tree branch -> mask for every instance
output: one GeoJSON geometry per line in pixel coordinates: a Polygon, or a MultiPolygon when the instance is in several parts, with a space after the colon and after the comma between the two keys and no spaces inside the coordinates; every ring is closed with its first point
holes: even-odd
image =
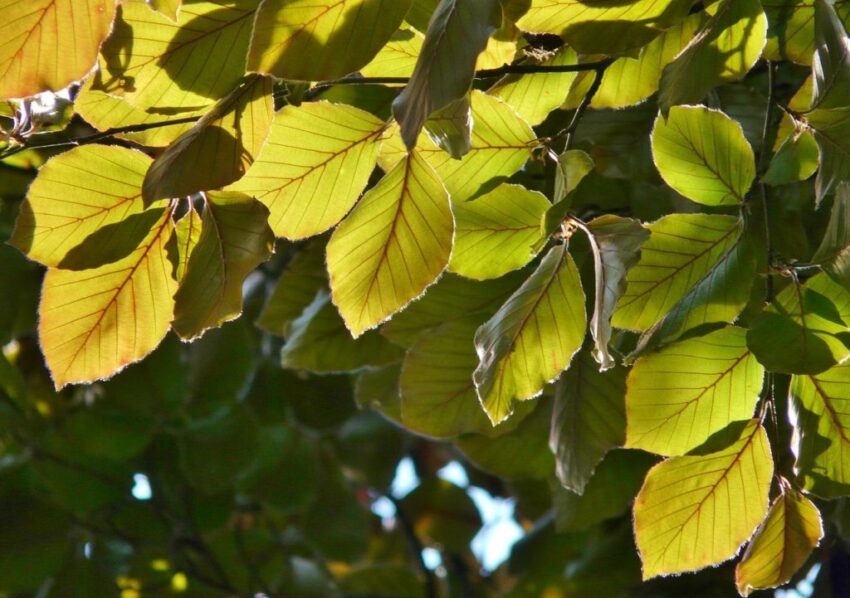
{"type": "Polygon", "coordinates": [[[573,136],[582,118],[592,101],[601,86],[604,73],[607,68],[614,60],[610,58],[595,63],[594,72],[595,70],[594,79],[576,110],[568,126],[555,135],[554,139],[565,138],[564,153],[570,148],[573,136]]]}
{"type": "MultiPolygon", "coordinates": [[[[123,134],[136,133],[164,127],[198,122],[200,115],[178,119],[111,128],[101,132],[56,142],[44,143],[26,143],[8,148],[0,153],[0,161],[19,153],[31,149],[48,149],[75,146],[98,142],[123,134]]],[[[605,60],[572,65],[550,65],[512,64],[492,69],[483,69],[475,72],[474,80],[497,78],[512,74],[535,74],[581,72],[604,69],[612,60],[605,60]]],[[[342,85],[393,84],[403,85],[409,81],[409,77],[367,77],[351,76],[344,78],[318,83],[308,91],[310,98],[332,87],[342,85]]],[[[598,84],[594,83],[598,89],[598,84]]]]}
{"type": "Polygon", "coordinates": [[[425,596],[428,598],[436,598],[438,594],[437,591],[436,579],[433,572],[427,566],[422,555],[424,547],[416,534],[415,530],[412,523],[404,511],[399,501],[394,497],[388,494],[387,497],[395,507],[396,511],[396,516],[401,526],[412,552],[413,552],[419,567],[425,579],[425,596]]]}
{"type": "Polygon", "coordinates": [[[772,271],[774,266],[775,257],[769,221],[768,196],[766,185],[762,179],[769,166],[772,155],[772,148],[776,134],[776,128],[774,122],[775,87],[774,74],[774,64],[768,60],[767,64],[768,82],[768,96],[762,132],[762,142],[758,159],[757,168],[758,184],[764,222],[764,229],[767,257],[767,272],[765,296],[765,302],[769,303],[773,301],[775,291],[772,271]]]}

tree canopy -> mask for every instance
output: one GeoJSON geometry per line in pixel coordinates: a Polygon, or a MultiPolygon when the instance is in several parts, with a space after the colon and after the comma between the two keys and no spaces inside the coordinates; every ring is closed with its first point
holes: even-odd
{"type": "Polygon", "coordinates": [[[850,0],[0,0],[0,377],[0,597],[325,596],[428,598],[458,596],[729,596],[797,584],[820,597],[850,593],[850,0]],[[497,533],[486,504],[508,506],[514,536],[497,533]],[[507,558],[491,563],[486,550],[501,546],[507,558]]]}

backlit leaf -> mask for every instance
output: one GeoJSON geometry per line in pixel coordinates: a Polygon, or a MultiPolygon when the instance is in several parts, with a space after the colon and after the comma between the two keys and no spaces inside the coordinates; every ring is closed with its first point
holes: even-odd
{"type": "Polygon", "coordinates": [[[148,112],[115,95],[93,88],[93,83],[98,77],[93,75],[86,82],[74,102],[74,111],[89,124],[101,132],[140,125],[151,125],[155,123],[163,125],[141,131],[119,133],[116,137],[129,140],[150,147],[165,147],[194,126],[195,122],[204,114],[205,109],[183,112],[171,115],[148,112]],[[177,121],[176,125],[166,125],[167,121],[177,121]]]}
{"type": "Polygon", "coordinates": [[[543,215],[551,204],[541,193],[528,190],[521,186],[504,184],[473,201],[454,204],[453,209],[456,222],[456,239],[449,266],[450,270],[461,275],[478,280],[496,278],[526,265],[543,246],[545,239],[541,234],[540,223],[543,215]]]}
{"type": "Polygon", "coordinates": [[[602,373],[588,351],[583,351],[576,358],[567,372],[557,384],[550,431],[549,444],[556,457],[556,473],[563,486],[578,494],[583,494],[586,485],[604,456],[610,449],[621,446],[624,442],[626,425],[624,399],[626,391],[626,369],[617,366],[602,373]]]}
{"type": "Polygon", "coordinates": [[[41,92],[61,90],[73,82],[84,78],[96,64],[99,47],[109,33],[115,13],[114,0],[37,0],[22,2],[18,0],[3,0],[0,4],[3,21],[0,25],[0,39],[4,40],[0,48],[0,99],[25,98],[41,92]]]}
{"type": "Polygon", "coordinates": [[[801,375],[793,377],[789,392],[791,412],[796,431],[793,446],[796,459],[795,467],[806,489],[820,496],[831,498],[847,494],[850,489],[850,420],[848,416],[850,403],[850,363],[843,363],[816,375],[801,375]]]}
{"type": "Polygon", "coordinates": [[[752,534],[767,513],[769,488],[773,474],[773,462],[766,432],[755,420],[747,424],[736,442],[723,450],[705,455],[673,457],[657,465],[651,469],[635,502],[634,519],[636,542],[642,559],[644,579],[697,570],[710,565],[716,565],[733,557],[752,534]]]}
{"type": "Polygon", "coordinates": [[[418,152],[413,152],[367,192],[351,214],[341,223],[332,236],[327,246],[327,261],[333,300],[355,338],[387,319],[425,291],[440,275],[447,266],[452,245],[454,223],[450,209],[448,195],[433,170],[418,152]]]}
{"type": "Polygon", "coordinates": [[[585,297],[576,266],[565,245],[553,247],[542,260],[535,271],[490,320],[480,327],[474,339],[480,362],[474,373],[474,380],[481,403],[494,425],[508,417],[514,409],[514,401],[530,399],[540,394],[546,384],[554,380],[567,367],[582,343],[586,329],[585,297]]]}
{"type": "Polygon", "coordinates": [[[850,180],[850,112],[840,109],[816,109],[806,115],[807,124],[811,126],[819,151],[819,167],[815,184],[815,199],[817,205],[842,182],[850,180]]]}
{"type": "MultiPolygon", "coordinates": [[[[764,58],[772,61],[787,60],[804,65],[810,65],[815,51],[815,3],[801,0],[773,0],[763,3],[769,24],[767,44],[764,53],[764,58]]],[[[843,21],[847,19],[850,7],[844,0],[839,0],[835,4],[835,9],[843,21]]]]}
{"type": "Polygon", "coordinates": [[[834,198],[829,223],[820,245],[812,258],[813,262],[821,264],[823,268],[838,280],[846,285],[850,280],[850,185],[844,183],[839,185],[834,198]]]}
{"type": "Polygon", "coordinates": [[[199,120],[197,124],[171,144],[152,164],[145,177],[143,195],[146,201],[164,198],[185,197],[197,192],[218,189],[241,178],[259,153],[269,133],[273,116],[272,82],[269,78],[254,76],[245,80],[241,86],[219,102],[199,120]]]}
{"type": "Polygon", "coordinates": [[[612,54],[643,46],[686,15],[691,3],[685,0],[634,0],[627,2],[601,3],[584,0],[532,0],[530,8],[518,21],[518,25],[522,30],[538,33],[555,33],[563,37],[577,52],[585,54],[612,54]]]}
{"type": "Polygon", "coordinates": [[[177,21],[177,17],[183,0],[151,0],[151,6],[156,10],[167,16],[173,21],[177,21]]]}
{"type": "Polygon", "coordinates": [[[577,187],[582,180],[594,170],[595,163],[592,157],[582,150],[570,149],[559,155],[555,170],[554,193],[554,204],[548,210],[543,223],[544,232],[549,236],[560,228],[566,218],[570,215],[572,208],[572,200],[569,196],[577,187]]]}
{"type": "Polygon", "coordinates": [[[492,427],[481,407],[476,394],[472,374],[478,362],[473,340],[478,323],[473,319],[449,322],[422,338],[409,349],[403,363],[400,381],[402,423],[409,429],[420,434],[441,438],[453,437],[468,432],[489,433],[492,427]]]}
{"type": "MultiPolygon", "coordinates": [[[[535,126],[543,122],[549,114],[564,103],[568,91],[578,73],[537,73],[517,75],[508,75],[502,78],[489,89],[487,93],[500,98],[516,110],[518,114],[530,124],[535,126]]],[[[560,66],[576,64],[578,60],[575,51],[566,46],[547,59],[532,62],[529,64],[539,64],[543,66],[560,66]]]]}
{"type": "Polygon", "coordinates": [[[393,103],[393,113],[400,126],[401,135],[408,149],[414,147],[424,124],[433,111],[439,110],[466,94],[470,88],[478,55],[484,49],[491,34],[501,26],[501,7],[498,0],[481,0],[474,2],[459,0],[441,0],[429,24],[427,33],[413,73],[403,92],[393,103]]]}
{"type": "Polygon", "coordinates": [[[753,590],[774,588],[787,583],[796,572],[804,565],[812,551],[819,543],[824,533],[819,510],[809,499],[795,490],[783,487],[781,495],[774,500],[767,517],[756,533],[736,569],[736,582],[739,593],[743,596],[748,596],[753,590]]]}
{"type": "Polygon", "coordinates": [[[675,60],[664,68],[661,80],[658,102],[662,113],[666,114],[673,105],[699,102],[715,86],[722,82],[734,81],[743,78],[758,60],[766,43],[767,20],[759,0],[725,0],[707,22],[675,60]]]}
{"type": "Polygon", "coordinates": [[[201,236],[202,228],[202,222],[200,214],[191,203],[188,210],[180,219],[175,222],[175,232],[170,249],[174,252],[170,253],[174,267],[175,279],[180,282],[185,274],[190,257],[201,236]]]}
{"type": "Polygon", "coordinates": [[[812,64],[813,90],[811,109],[818,108],[822,109],[845,108],[847,104],[847,98],[850,93],[850,43],[843,24],[836,13],[832,5],[824,0],[814,0],[815,44],[815,51],[812,64]]]}
{"type": "Polygon", "coordinates": [[[410,77],[415,67],[417,59],[421,51],[424,38],[421,33],[403,25],[381,49],[370,63],[359,70],[364,77],[410,77]]]}
{"type": "Polygon", "coordinates": [[[135,251],[119,261],[92,270],[76,271],[50,269],[45,277],[40,304],[39,342],[57,389],[71,383],[88,382],[108,377],[130,364],[139,360],[155,349],[168,332],[174,304],[172,297],[176,288],[166,253],[166,243],[172,231],[170,214],[164,210],[160,219],[135,251]]]}
{"type": "MultiPolygon", "coordinates": [[[[512,108],[497,98],[474,90],[470,95],[473,124],[470,151],[460,160],[455,160],[424,135],[420,136],[416,149],[434,169],[440,177],[454,202],[465,201],[491,189],[521,168],[531,156],[532,149],[536,143],[536,136],[530,126],[518,116],[512,108]]],[[[406,149],[397,133],[398,127],[394,124],[390,129],[392,135],[382,143],[379,165],[387,172],[406,156],[406,149]]]]}
{"type": "Polygon", "coordinates": [[[406,308],[381,327],[381,334],[399,346],[410,347],[427,330],[437,327],[446,322],[463,318],[468,315],[480,313],[490,315],[496,311],[507,298],[522,282],[522,271],[493,280],[483,281],[474,281],[447,273],[420,298],[406,308]]]}
{"type": "Polygon", "coordinates": [[[534,402],[518,407],[511,419],[503,425],[510,426],[515,418],[522,416],[526,410],[533,410],[512,429],[496,437],[479,434],[467,434],[456,440],[455,445],[474,465],[489,473],[511,480],[516,479],[544,479],[550,477],[554,468],[554,458],[547,446],[547,431],[550,424],[551,400],[545,397],[534,402]]]}
{"type": "Polygon", "coordinates": [[[267,223],[267,209],[257,201],[244,195],[232,193],[210,193],[203,213],[201,234],[188,260],[186,271],[175,296],[174,329],[183,339],[189,340],[201,335],[206,329],[217,326],[240,315],[242,310],[242,286],[247,275],[258,265],[268,259],[273,250],[274,237],[267,223]]]}
{"type": "Polygon", "coordinates": [[[595,342],[592,354],[603,371],[615,366],[615,361],[608,350],[611,336],[611,320],[616,304],[626,288],[626,273],[638,259],[640,248],[649,237],[649,233],[638,221],[611,215],[604,215],[590,222],[586,227],[589,237],[594,258],[596,287],[595,288],[593,315],[590,324],[590,330],[595,342]]]}
{"type": "Polygon", "coordinates": [[[702,14],[697,13],[690,16],[662,33],[641,49],[635,57],[627,56],[620,57],[605,70],[600,88],[594,96],[591,103],[591,108],[622,108],[634,105],[647,99],[657,91],[664,67],[675,59],[678,54],[693,38],[704,18],[702,14]]]}
{"type": "Polygon", "coordinates": [[[814,290],[801,285],[795,280],[778,294],[774,302],[751,323],[747,336],[748,345],[759,361],[770,371],[781,373],[804,374],[815,374],[826,370],[850,355],[850,336],[837,308],[829,298],[814,290]],[[777,347],[784,348],[778,352],[777,347]]]}
{"type": "Polygon", "coordinates": [[[449,154],[452,158],[457,159],[468,153],[471,147],[471,132],[472,122],[469,95],[465,95],[443,108],[434,112],[426,122],[424,130],[426,135],[439,147],[449,154]]]}
{"type": "Polygon", "coordinates": [[[229,188],[258,198],[270,209],[269,222],[276,235],[293,239],[300,239],[321,233],[339,222],[352,207],[365,186],[374,167],[384,123],[370,114],[351,106],[319,102],[285,107],[276,114],[267,142],[244,177],[229,188]]]}
{"type": "Polygon", "coordinates": [[[291,260],[277,282],[256,323],[261,328],[272,334],[285,337],[289,335],[289,329],[291,324],[315,298],[317,291],[327,288],[327,277],[325,269],[324,244],[313,242],[297,253],[291,260]]]}
{"type": "Polygon", "coordinates": [[[245,62],[253,19],[260,0],[235,0],[226,4],[208,1],[193,2],[182,5],[176,23],[156,11],[143,2],[124,3],[112,34],[102,48],[100,83],[95,88],[123,98],[139,108],[162,115],[192,112],[212,104],[232,91],[245,73],[245,62]]]}
{"type": "Polygon", "coordinates": [[[652,135],[653,158],[664,181],[681,194],[696,202],[712,206],[733,205],[742,203],[755,177],[755,161],[753,153],[739,124],[721,112],[702,107],[686,106],[677,106],[672,108],[666,118],[660,115],[656,120],[652,135]]]}
{"type": "Polygon", "coordinates": [[[764,183],[775,186],[794,183],[806,180],[818,170],[819,154],[817,143],[812,132],[807,130],[797,130],[790,117],[784,114],[777,141],[778,145],[772,158],[768,170],[761,179],[764,183]],[[783,128],[788,123],[790,132],[784,133],[783,128]]]}
{"type": "MultiPolygon", "coordinates": [[[[640,261],[628,271],[626,291],[617,304],[612,323],[615,327],[641,331],[650,328],[665,316],[693,291],[700,288],[701,282],[723,287],[714,277],[735,247],[742,232],[741,220],[733,216],[698,214],[674,214],[662,218],[648,226],[651,238],[642,245],[640,261]]],[[[716,317],[704,321],[730,321],[736,317],[743,306],[719,301],[711,304],[716,317]]],[[[735,288],[722,291],[731,297],[740,294],[735,288]]],[[[747,288],[744,297],[750,296],[747,288]]]]}
{"type": "Polygon", "coordinates": [[[638,448],[664,455],[682,455],[704,443],[709,437],[734,422],[751,419],[762,388],[764,370],[747,348],[745,330],[737,327],[727,327],[703,336],[672,344],[638,359],[629,373],[626,397],[627,427],[626,447],[638,448]]]}
{"type": "Polygon", "coordinates": [[[372,59],[397,30],[411,5],[411,0],[263,0],[258,11],[248,58],[248,70],[284,79],[311,81],[335,79],[356,71],[372,59]]]}
{"type": "Polygon", "coordinates": [[[113,262],[130,254],[147,235],[151,227],[161,214],[164,206],[161,202],[146,210],[141,198],[141,186],[144,175],[152,160],[141,152],[113,146],[90,145],[73,149],[48,161],[40,170],[21,209],[11,243],[33,259],[46,265],[74,269],[90,268],[113,262]]]}
{"type": "Polygon", "coordinates": [[[284,368],[304,370],[321,374],[355,371],[366,366],[379,366],[399,361],[404,353],[400,348],[392,344],[375,331],[368,331],[357,339],[353,339],[326,292],[320,291],[299,317],[292,321],[286,342],[281,351],[281,363],[284,368]]]}
{"type": "Polygon", "coordinates": [[[589,529],[601,522],[621,515],[628,509],[641,487],[645,476],[650,467],[658,461],[656,457],[640,451],[615,450],[608,453],[601,462],[581,495],[568,488],[554,488],[552,502],[555,515],[556,528],[561,532],[573,532],[589,529]]]}

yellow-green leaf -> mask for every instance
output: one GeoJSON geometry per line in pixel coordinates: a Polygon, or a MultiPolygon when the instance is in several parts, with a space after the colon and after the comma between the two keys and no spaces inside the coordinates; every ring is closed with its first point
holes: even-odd
{"type": "Polygon", "coordinates": [[[276,114],[266,143],[245,176],[229,188],[258,198],[270,209],[269,223],[277,236],[299,239],[315,235],[337,224],[349,211],[366,185],[375,165],[384,123],[374,116],[351,106],[319,102],[285,107],[276,114]]]}
{"type": "Polygon", "coordinates": [[[814,0],[815,42],[815,50],[812,67],[813,92],[812,96],[811,109],[843,109],[847,107],[847,96],[850,91],[850,43],[844,25],[838,16],[833,5],[825,0],[814,0]]]}
{"type": "Polygon", "coordinates": [[[205,110],[182,112],[175,115],[152,113],[139,108],[122,98],[94,88],[94,82],[99,76],[99,74],[90,78],[83,87],[74,102],[74,109],[77,114],[93,127],[102,132],[112,129],[122,129],[139,125],[152,125],[148,130],[119,133],[116,137],[129,140],[149,147],[163,147],[170,144],[184,133],[192,128],[197,121],[204,114],[205,110]],[[175,120],[175,124],[165,124],[175,120]],[[153,128],[154,123],[160,125],[153,128]]]}
{"type": "Polygon", "coordinates": [[[402,26],[381,49],[368,65],[359,70],[364,77],[411,77],[421,50],[424,38],[422,34],[411,28],[402,26]]]}
{"type": "Polygon", "coordinates": [[[151,6],[159,12],[169,17],[172,21],[177,21],[178,14],[183,0],[151,0],[151,6]]]}
{"type": "Polygon", "coordinates": [[[742,203],[755,177],[755,161],[753,152],[744,135],[741,125],[721,112],[700,106],[677,106],[672,108],[666,118],[660,114],[656,120],[652,134],[652,148],[654,161],[662,177],[668,185],[689,199],[710,206],[734,205],[742,203]]]}
{"type": "MultiPolygon", "coordinates": [[[[498,97],[515,109],[519,115],[532,125],[537,125],[543,122],[549,114],[564,103],[569,89],[578,73],[533,73],[535,74],[509,75],[502,78],[488,90],[488,94],[498,97]]],[[[578,60],[576,53],[570,47],[565,47],[546,59],[532,62],[544,66],[560,66],[576,64],[578,60]]]]}
{"type": "MultiPolygon", "coordinates": [[[[738,300],[738,289],[725,287],[721,284],[726,268],[724,264],[735,248],[742,231],[740,218],[723,215],[693,214],[671,214],[649,225],[650,239],[642,245],[640,261],[627,273],[627,289],[617,304],[611,324],[618,328],[642,331],[650,328],[665,317],[680,301],[688,299],[691,292],[706,284],[710,287],[720,287],[723,296],[735,301],[714,300],[709,303],[711,313],[706,313],[704,322],[730,320],[737,316],[743,306],[738,300]]],[[[745,288],[745,297],[749,297],[749,290],[745,288]]],[[[706,293],[700,293],[700,298],[705,298],[706,293]]]]}
{"type": "Polygon", "coordinates": [[[257,15],[248,58],[248,70],[284,79],[314,81],[339,78],[363,67],[372,59],[397,30],[411,5],[412,0],[263,0],[257,15]]]}
{"type": "Polygon", "coordinates": [[[279,278],[256,323],[262,329],[277,336],[288,337],[291,324],[313,300],[319,290],[327,289],[327,276],[325,267],[324,244],[315,241],[307,245],[288,262],[286,268],[279,278]]]}
{"type": "Polygon", "coordinates": [[[749,347],[758,359],[769,371],[793,374],[816,374],[824,371],[845,359],[850,353],[850,340],[847,333],[847,324],[842,320],[840,312],[830,297],[809,286],[818,283],[818,277],[814,277],[803,286],[795,280],[779,293],[768,308],[751,321],[747,337],[749,347]],[[777,347],[784,348],[780,352],[777,347]]]}
{"type": "Polygon", "coordinates": [[[522,282],[522,272],[516,272],[498,279],[483,281],[472,281],[447,272],[424,296],[410,305],[381,327],[381,334],[396,344],[405,347],[410,347],[427,331],[449,321],[480,313],[487,315],[494,313],[504,301],[522,282]]]}
{"type": "Polygon", "coordinates": [[[141,198],[141,186],[144,175],[152,160],[141,152],[116,146],[89,145],[75,148],[48,161],[40,170],[21,208],[11,243],[33,259],[45,265],[73,269],[93,268],[128,256],[144,238],[164,207],[160,203],[146,211],[141,198]]]}
{"type": "Polygon", "coordinates": [[[743,78],[759,59],[766,41],[767,19],[763,11],[760,0],[725,0],[704,26],[692,39],[688,46],[663,70],[658,101],[661,111],[666,114],[670,107],[678,104],[697,103],[715,86],[722,82],[734,81],[743,78]]]}
{"type": "Polygon", "coordinates": [[[264,77],[252,76],[203,116],[193,128],[182,135],[156,158],[145,176],[143,195],[145,201],[177,197],[185,197],[201,191],[219,189],[241,178],[259,153],[270,131],[274,110],[271,79],[264,77]]]}
{"type": "Polygon", "coordinates": [[[817,143],[812,132],[798,127],[793,119],[789,115],[784,115],[777,136],[777,145],[767,171],[762,178],[763,183],[776,186],[796,183],[808,179],[818,170],[819,154],[817,143]]]}
{"type": "Polygon", "coordinates": [[[0,47],[0,99],[29,97],[44,91],[58,91],[85,77],[96,64],[98,48],[109,33],[115,13],[115,0],[1,0],[0,7],[3,20],[0,26],[0,39],[4,40],[0,47]]]}
{"type": "Polygon", "coordinates": [[[470,432],[486,433],[493,430],[479,402],[471,376],[478,362],[472,338],[478,325],[472,320],[459,320],[445,324],[430,334],[422,336],[407,352],[404,360],[400,380],[401,410],[403,426],[418,433],[439,438],[447,438],[470,432]]]}
{"type": "Polygon", "coordinates": [[[232,91],[245,73],[246,55],[254,16],[259,0],[235,0],[226,4],[208,1],[193,2],[182,5],[176,22],[155,11],[144,2],[124,2],[112,34],[102,48],[100,83],[94,88],[123,98],[139,108],[159,114],[191,113],[212,104],[232,91]]]}
{"type": "MultiPolygon", "coordinates": [[[[763,3],[769,25],[764,53],[764,58],[772,61],[788,60],[807,66],[811,64],[815,49],[814,2],[800,0],[771,0],[763,3]]],[[[850,5],[844,0],[838,0],[834,6],[842,21],[847,22],[850,15],[850,5]]]]}
{"type": "Polygon", "coordinates": [[[480,362],[474,373],[474,379],[478,395],[484,408],[494,425],[504,420],[513,412],[515,400],[527,400],[539,395],[546,384],[554,380],[568,367],[573,356],[581,346],[586,330],[585,298],[577,268],[565,245],[553,247],[542,260],[535,271],[490,320],[480,327],[474,339],[480,362]]]}
{"type": "Polygon", "coordinates": [[[135,251],[120,261],[94,269],[79,271],[49,269],[44,281],[40,304],[39,341],[57,390],[70,383],[90,382],[108,377],[130,364],[141,359],[156,348],[168,331],[172,316],[176,283],[171,274],[172,269],[167,257],[166,244],[172,232],[170,213],[163,209],[160,219],[135,251]]]}
{"type": "MultiPolygon", "coordinates": [[[[497,98],[474,90],[470,96],[473,122],[470,151],[460,160],[454,159],[424,135],[420,136],[416,149],[434,169],[443,181],[454,202],[465,201],[491,189],[521,168],[531,156],[536,139],[534,131],[512,108],[497,98]]],[[[379,163],[386,172],[406,156],[406,149],[398,133],[398,128],[396,124],[389,129],[391,133],[381,146],[379,163]]]]}
{"type": "Polygon", "coordinates": [[[330,299],[328,293],[323,289],[316,294],[313,300],[289,326],[287,340],[281,351],[281,363],[284,368],[298,369],[323,374],[355,371],[367,366],[372,367],[398,362],[404,355],[403,350],[389,342],[376,331],[369,331],[354,340],[330,299]]]}
{"type": "Polygon", "coordinates": [[[842,183],[838,187],[834,197],[829,221],[821,242],[812,258],[812,262],[820,264],[823,269],[836,279],[847,285],[850,280],[850,184],[842,183]]]}
{"type": "Polygon", "coordinates": [[[440,275],[447,266],[452,246],[454,224],[449,204],[449,197],[436,174],[420,154],[414,151],[385,176],[377,185],[368,191],[352,212],[336,229],[327,246],[327,261],[333,300],[355,338],[387,319],[425,291],[440,275]]]}
{"type": "Polygon", "coordinates": [[[692,571],[719,564],[733,557],[752,534],[767,513],[770,484],[773,473],[773,461],[766,432],[754,419],[746,425],[735,442],[726,448],[706,455],[673,457],[653,467],[648,474],[634,505],[634,522],[636,541],[641,558],[644,579],[692,571]]]}
{"type": "Polygon", "coordinates": [[[472,121],[469,94],[461,97],[443,108],[432,113],[430,117],[425,123],[424,132],[435,144],[446,152],[454,159],[461,159],[463,155],[467,154],[471,147],[471,133],[472,121]]]}
{"type": "Polygon", "coordinates": [[[189,259],[200,238],[203,224],[200,213],[190,204],[186,213],[175,222],[175,233],[169,247],[171,259],[174,266],[175,280],[181,281],[185,274],[189,259]]]}
{"type": "Polygon", "coordinates": [[[664,32],[641,49],[635,57],[627,56],[620,57],[605,69],[601,85],[591,102],[591,108],[625,108],[639,103],[647,99],[658,90],[662,72],[665,66],[674,60],[679,53],[693,38],[703,20],[703,15],[697,12],[664,32]]]}
{"type": "Polygon", "coordinates": [[[267,209],[258,201],[238,193],[209,193],[202,218],[201,234],[188,260],[185,275],[175,296],[174,329],[183,339],[190,340],[200,336],[206,330],[238,317],[242,310],[242,287],[246,276],[269,257],[273,250],[274,236],[267,223],[267,209]]]}
{"type": "Polygon", "coordinates": [[[551,477],[554,466],[554,458],[547,446],[547,434],[551,418],[551,400],[547,397],[517,407],[516,412],[503,426],[511,426],[516,418],[523,417],[514,428],[499,435],[467,434],[453,442],[457,448],[472,464],[484,471],[508,480],[517,479],[547,479],[551,477]]]}
{"type": "Polygon", "coordinates": [[[478,56],[484,49],[491,34],[501,26],[501,7],[498,0],[479,0],[475,2],[465,2],[461,0],[441,0],[432,17],[413,73],[406,87],[393,103],[393,113],[400,126],[401,136],[407,148],[413,148],[416,144],[423,126],[432,112],[439,110],[465,95],[470,89],[478,56]]]}
{"type": "Polygon", "coordinates": [[[793,376],[789,393],[792,418],[797,433],[794,440],[795,466],[807,490],[827,499],[845,495],[850,491],[850,415],[850,363],[845,362],[816,375],[793,376]]]}
{"type": "Polygon", "coordinates": [[[479,280],[496,278],[526,265],[541,250],[546,238],[541,235],[540,221],[542,217],[551,204],[541,193],[528,190],[519,185],[503,184],[492,191],[470,202],[455,203],[453,207],[456,223],[456,239],[449,266],[450,270],[460,275],[479,280]]]}
{"type": "Polygon", "coordinates": [[[734,422],[751,418],[763,384],[764,370],[747,348],[746,330],[736,327],[727,327],[711,333],[666,346],[661,350],[639,358],[630,371],[626,395],[627,429],[626,446],[669,456],[682,455],[704,443],[710,436],[734,422]]]}
{"type": "Polygon", "coordinates": [[[645,45],[667,28],[686,16],[691,4],[690,0],[631,0],[627,2],[589,2],[585,0],[531,0],[530,7],[518,21],[518,25],[522,30],[537,33],[554,33],[560,35],[578,52],[584,54],[614,54],[645,45]]]}
{"type": "Polygon", "coordinates": [[[783,486],[781,495],[775,499],[765,520],[756,533],[736,568],[736,582],[739,593],[743,596],[747,596],[755,590],[775,588],[788,582],[791,578],[805,563],[824,535],[820,514],[814,503],[797,491],[783,486]]]}

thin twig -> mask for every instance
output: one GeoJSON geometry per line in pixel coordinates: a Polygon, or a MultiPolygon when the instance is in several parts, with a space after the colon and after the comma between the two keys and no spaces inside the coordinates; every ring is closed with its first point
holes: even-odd
{"type": "Polygon", "coordinates": [[[164,127],[197,122],[202,117],[194,116],[166,121],[161,121],[111,128],[101,132],[61,141],[41,144],[37,143],[28,143],[11,147],[0,153],[0,161],[21,152],[32,149],[50,149],[95,143],[118,135],[142,132],[164,127]]]}
{"type": "Polygon", "coordinates": [[[765,303],[772,303],[775,292],[775,286],[772,272],[774,267],[775,258],[769,221],[768,196],[766,185],[762,179],[769,166],[772,155],[772,147],[776,133],[774,125],[775,86],[774,77],[774,64],[768,60],[767,64],[768,82],[768,95],[762,134],[762,144],[760,149],[757,170],[759,192],[762,207],[767,258],[767,273],[765,295],[765,303]]]}
{"type": "Polygon", "coordinates": [[[394,497],[390,495],[386,495],[388,499],[395,506],[396,512],[396,516],[401,526],[410,548],[416,559],[419,567],[425,579],[425,594],[426,598],[437,598],[437,591],[436,578],[432,570],[427,567],[422,554],[424,547],[416,533],[413,524],[407,516],[398,500],[394,497]]]}
{"type": "Polygon", "coordinates": [[[594,79],[579,105],[576,109],[570,122],[566,128],[558,132],[553,139],[565,138],[564,153],[570,148],[572,142],[572,138],[581,120],[596,94],[601,86],[604,73],[607,68],[613,61],[613,59],[607,59],[596,63],[594,70],[594,79]]]}
{"type": "MultiPolygon", "coordinates": [[[[98,142],[118,135],[142,132],[158,128],[198,122],[200,115],[178,119],[111,128],[104,131],[93,134],[52,143],[27,143],[8,148],[0,153],[0,161],[28,149],[48,149],[74,146],[98,142]]],[[[610,64],[610,59],[573,65],[550,65],[512,64],[492,69],[483,69],[475,72],[474,79],[490,79],[512,74],[528,74],[565,73],[597,70],[610,64]]],[[[409,81],[409,77],[365,77],[353,76],[319,83],[308,91],[309,95],[304,97],[312,98],[328,88],[343,85],[392,84],[404,85],[409,81]]]]}

